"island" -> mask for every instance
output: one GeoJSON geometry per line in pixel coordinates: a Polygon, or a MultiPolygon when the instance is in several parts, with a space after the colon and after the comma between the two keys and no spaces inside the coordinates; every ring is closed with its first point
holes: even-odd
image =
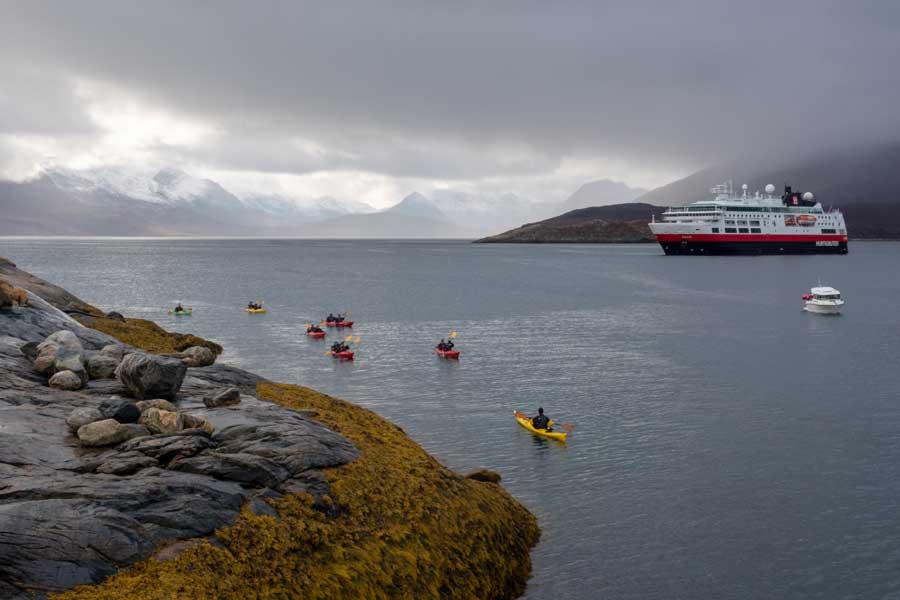
{"type": "Polygon", "coordinates": [[[476,243],[648,243],[656,241],[647,224],[655,217],[660,215],[666,208],[642,203],[627,203],[615,205],[585,208],[570,211],[558,216],[535,223],[526,224],[503,233],[477,240],[476,243]]]}

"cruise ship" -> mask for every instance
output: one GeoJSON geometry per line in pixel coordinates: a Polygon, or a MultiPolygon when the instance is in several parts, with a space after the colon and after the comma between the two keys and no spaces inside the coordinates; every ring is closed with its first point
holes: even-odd
{"type": "Polygon", "coordinates": [[[848,236],[843,216],[839,210],[825,210],[811,192],[799,193],[786,186],[782,197],[774,196],[775,188],[771,183],[765,187],[765,193],[749,194],[745,183],[739,196],[734,193],[733,185],[730,181],[711,188],[714,199],[696,202],[687,206],[667,209],[659,222],[654,218],[649,226],[666,254],[686,255],[741,254],[846,254],[848,250],[848,236]]]}

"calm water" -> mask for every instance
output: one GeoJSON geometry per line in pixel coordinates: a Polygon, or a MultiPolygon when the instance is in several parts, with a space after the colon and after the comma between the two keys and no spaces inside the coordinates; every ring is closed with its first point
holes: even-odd
{"type": "Polygon", "coordinates": [[[486,246],[455,242],[0,240],[0,253],[95,304],[217,340],[228,349],[222,359],[280,381],[301,383],[364,405],[393,420],[441,461],[462,473],[483,466],[501,472],[506,488],[538,515],[543,529],[526,598],[900,598],[900,309],[900,243],[853,243],[848,257],[664,257],[656,246],[486,246]],[[339,363],[323,355],[327,345],[304,337],[302,323],[352,308],[355,334],[362,337],[355,363],[339,363]],[[534,412],[540,404],[555,418],[577,425],[566,446],[535,438],[514,424],[512,409],[534,412]],[[816,316],[802,312],[800,296],[819,279],[842,290],[848,303],[843,317],[816,316]],[[434,357],[432,345],[455,329],[463,359],[454,364],[434,357]],[[164,310],[180,300],[196,309],[193,318],[167,316],[164,310]],[[247,315],[241,307],[255,297],[266,300],[268,315],[247,315]]]}

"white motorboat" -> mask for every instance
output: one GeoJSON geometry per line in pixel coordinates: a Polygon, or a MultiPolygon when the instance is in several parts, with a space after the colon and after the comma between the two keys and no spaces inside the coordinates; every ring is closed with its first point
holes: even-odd
{"type": "Polygon", "coordinates": [[[810,293],[803,296],[805,303],[804,310],[815,313],[826,314],[839,314],[845,302],[841,297],[840,291],[832,287],[821,286],[811,288],[810,293]]]}

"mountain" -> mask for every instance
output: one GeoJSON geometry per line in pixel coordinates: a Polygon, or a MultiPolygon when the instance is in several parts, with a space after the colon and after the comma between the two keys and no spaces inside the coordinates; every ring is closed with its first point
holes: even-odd
{"type": "Polygon", "coordinates": [[[401,215],[409,217],[438,220],[442,220],[446,219],[446,215],[426,197],[416,191],[404,197],[399,203],[381,212],[388,215],[401,215]]]}
{"type": "Polygon", "coordinates": [[[748,158],[710,167],[642,195],[637,201],[660,206],[677,206],[712,197],[708,188],[731,178],[737,187],[746,182],[750,191],[763,190],[766,184],[773,183],[780,194],[783,185],[788,184],[801,191],[813,191],[825,208],[836,207],[844,213],[851,239],[865,238],[900,239],[900,202],[897,191],[900,187],[900,144],[884,145],[821,154],[814,157],[795,160],[766,158],[758,159],[748,158]]]}
{"type": "Polygon", "coordinates": [[[305,223],[314,223],[353,214],[364,214],[374,212],[374,208],[365,203],[352,201],[341,201],[329,196],[324,196],[303,202],[277,194],[268,195],[252,195],[241,198],[245,204],[266,214],[305,223]]]}
{"type": "Polygon", "coordinates": [[[617,204],[629,203],[648,191],[641,188],[633,188],[621,182],[605,179],[585,183],[557,208],[563,213],[583,208],[617,204]]]}
{"type": "Polygon", "coordinates": [[[619,243],[654,242],[655,240],[647,225],[653,215],[659,215],[665,208],[642,203],[627,203],[623,204],[579,209],[539,222],[528,224],[500,234],[478,240],[481,243],[619,243]]]}

